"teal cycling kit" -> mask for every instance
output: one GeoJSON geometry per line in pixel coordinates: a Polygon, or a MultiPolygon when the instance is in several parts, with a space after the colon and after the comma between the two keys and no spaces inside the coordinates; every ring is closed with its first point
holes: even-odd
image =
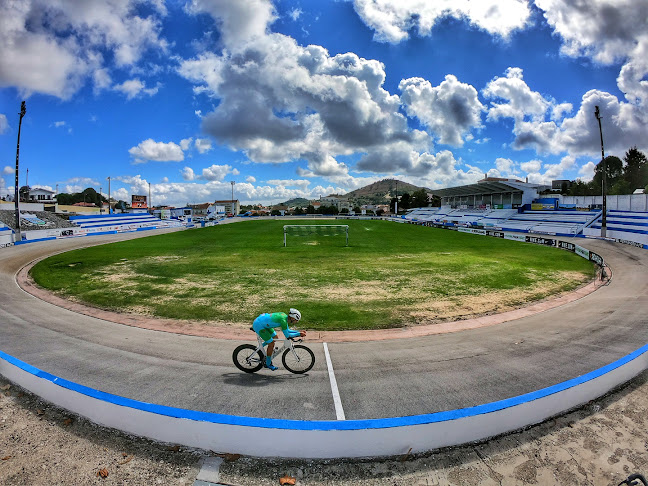
{"type": "Polygon", "coordinates": [[[265,313],[258,316],[253,322],[253,330],[264,340],[263,345],[265,346],[271,343],[276,335],[275,328],[280,327],[283,333],[286,338],[300,337],[300,332],[289,328],[288,321],[288,315],[282,312],[277,313],[265,313]]]}

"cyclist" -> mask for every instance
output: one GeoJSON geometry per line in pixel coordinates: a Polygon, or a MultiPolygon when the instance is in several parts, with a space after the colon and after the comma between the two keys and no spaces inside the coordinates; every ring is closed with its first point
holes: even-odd
{"type": "Polygon", "coordinates": [[[298,322],[301,318],[301,314],[297,309],[291,308],[288,314],[282,312],[272,313],[264,313],[258,316],[253,322],[252,328],[263,340],[263,346],[267,345],[266,360],[265,366],[273,371],[279,368],[272,365],[272,355],[275,345],[275,339],[277,335],[275,331],[276,326],[281,328],[286,339],[300,336],[305,337],[307,332],[294,330],[290,329],[289,325],[298,322]]]}

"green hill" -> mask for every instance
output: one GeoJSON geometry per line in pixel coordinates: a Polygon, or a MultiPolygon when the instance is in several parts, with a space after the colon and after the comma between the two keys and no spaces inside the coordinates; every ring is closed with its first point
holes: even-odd
{"type": "MultiPolygon", "coordinates": [[[[394,179],[384,179],[342,195],[339,197],[347,198],[355,204],[361,205],[364,204],[387,204],[397,193],[400,197],[406,192],[410,194],[420,189],[430,190],[426,188],[418,186],[394,179]]],[[[302,198],[294,198],[279,204],[283,206],[299,206],[304,208],[309,205],[309,200],[302,198]]]]}
{"type": "Polygon", "coordinates": [[[347,193],[345,196],[361,204],[382,204],[389,203],[390,200],[397,195],[401,195],[406,192],[410,194],[420,189],[424,189],[429,192],[429,189],[418,186],[394,179],[384,179],[347,193]]]}

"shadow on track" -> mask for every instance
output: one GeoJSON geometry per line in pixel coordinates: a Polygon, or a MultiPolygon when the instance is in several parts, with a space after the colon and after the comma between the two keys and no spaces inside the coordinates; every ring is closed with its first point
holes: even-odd
{"type": "Polygon", "coordinates": [[[226,373],[222,375],[223,382],[229,385],[248,387],[263,387],[279,383],[289,383],[295,380],[307,379],[310,376],[307,374],[297,375],[289,373],[284,370],[278,370],[271,375],[270,374],[244,373],[240,372],[226,373]]]}

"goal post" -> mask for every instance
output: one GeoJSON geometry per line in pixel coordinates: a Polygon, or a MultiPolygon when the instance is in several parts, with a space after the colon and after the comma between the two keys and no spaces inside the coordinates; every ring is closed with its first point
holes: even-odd
{"type": "Polygon", "coordinates": [[[346,246],[348,246],[348,235],[349,225],[325,225],[315,224],[313,225],[284,225],[283,229],[284,237],[284,247],[286,247],[288,235],[295,236],[306,236],[315,235],[328,236],[345,235],[346,246]]]}

